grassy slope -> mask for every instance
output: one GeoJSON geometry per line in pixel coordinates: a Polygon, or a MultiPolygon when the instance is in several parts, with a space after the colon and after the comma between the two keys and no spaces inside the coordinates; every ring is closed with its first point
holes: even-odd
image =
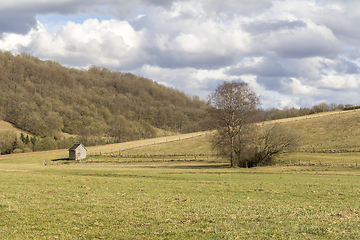
{"type": "Polygon", "coordinates": [[[0,120],[0,133],[9,132],[13,132],[19,137],[22,132],[24,133],[24,131],[21,131],[21,130],[15,127],[11,124],[7,122],[3,121],[0,120]]]}
{"type": "Polygon", "coordinates": [[[318,150],[325,149],[338,149],[342,148],[355,149],[359,149],[360,135],[360,111],[346,111],[344,112],[334,112],[322,117],[310,118],[304,118],[304,117],[290,121],[281,123],[286,126],[300,133],[302,137],[303,149],[310,148],[310,150],[314,149],[318,150]]]}
{"type": "Polygon", "coordinates": [[[307,164],[312,163],[329,165],[334,164],[338,164],[355,167],[360,165],[360,127],[360,111],[356,110],[357,111],[331,112],[313,116],[303,117],[278,121],[283,125],[299,133],[302,137],[301,153],[294,153],[282,160],[286,162],[299,163],[307,164]],[[349,150],[349,153],[310,153],[314,151],[331,150],[337,151],[340,150],[349,150]]]}
{"type": "MultiPolygon", "coordinates": [[[[19,139],[22,132],[25,136],[28,135],[29,135],[29,137],[33,136],[33,135],[27,132],[17,128],[10,123],[9,123],[5,121],[0,120],[0,133],[9,132],[14,132],[17,136],[19,139]]],[[[65,133],[61,133],[60,137],[64,137],[66,138],[71,137],[75,137],[75,135],[73,135],[65,133]]]]}

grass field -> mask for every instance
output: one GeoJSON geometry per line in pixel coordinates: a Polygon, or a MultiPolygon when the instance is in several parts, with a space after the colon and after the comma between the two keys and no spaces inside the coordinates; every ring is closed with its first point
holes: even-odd
{"type": "Polygon", "coordinates": [[[360,212],[359,208],[360,186],[360,170],[345,168],[283,167],[266,167],[250,169],[232,169],[220,165],[200,163],[169,163],[150,164],[145,167],[134,164],[77,164],[42,166],[38,164],[0,164],[0,235],[2,239],[270,239],[360,239],[360,212]]]}
{"type": "MultiPolygon", "coordinates": [[[[67,150],[6,155],[0,156],[0,239],[360,239],[360,168],[357,164],[360,153],[355,151],[347,153],[316,153],[301,151],[282,157],[277,166],[246,169],[228,167],[227,160],[215,157],[208,140],[210,134],[198,133],[101,146],[89,147],[89,158],[81,162],[60,160],[67,157],[67,150]]],[[[301,133],[306,140],[302,148],[356,148],[358,140],[357,121],[360,117],[358,111],[308,119],[297,119],[282,123],[301,133]]]]}
{"type": "MultiPolygon", "coordinates": [[[[360,196],[360,168],[336,166],[314,165],[260,167],[248,169],[230,168],[222,161],[171,161],[155,162],[146,160],[139,162],[94,163],[90,161],[79,163],[64,161],[50,161],[66,154],[65,150],[58,151],[9,155],[0,157],[0,239],[272,239],[360,239],[360,205],[358,200],[360,196]],[[48,165],[43,165],[44,159],[48,165]]],[[[122,149],[126,154],[163,153],[183,153],[185,149],[189,153],[208,153],[211,149],[207,141],[208,135],[201,134],[187,139],[173,141],[167,140],[158,142],[140,141],[118,145],[88,148],[92,151],[122,149]]],[[[329,158],[318,154],[301,153],[299,158],[305,162],[310,158],[314,162],[319,158],[329,158]]],[[[353,159],[356,155],[337,154],[335,159],[340,163],[342,158],[353,159]]],[[[291,155],[283,158],[284,162],[295,156],[291,155]]],[[[105,156],[97,156],[98,159],[109,158],[105,156]]]]}

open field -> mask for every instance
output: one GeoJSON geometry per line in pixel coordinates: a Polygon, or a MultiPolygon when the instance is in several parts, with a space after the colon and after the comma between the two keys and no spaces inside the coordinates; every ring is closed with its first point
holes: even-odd
{"type": "Polygon", "coordinates": [[[102,155],[92,156],[98,163],[92,161],[74,162],[58,160],[67,154],[66,150],[0,156],[0,235],[2,239],[270,239],[360,239],[360,206],[358,200],[360,196],[360,168],[341,166],[345,160],[350,163],[357,159],[358,153],[334,154],[295,153],[280,160],[284,164],[277,166],[246,169],[230,168],[223,160],[191,159],[172,161],[153,161],[147,158],[139,158],[143,161],[122,161],[107,154],[115,154],[115,149],[123,154],[139,155],[150,154],[172,154],[194,156],[194,154],[213,154],[206,133],[198,136],[188,135],[171,139],[146,140],[107,146],[89,147],[90,152],[104,151],[102,155]],[[340,165],[287,165],[291,159],[300,159],[301,163],[332,160],[340,165]],[[47,166],[42,165],[45,159],[47,166]]]}
{"type": "Polygon", "coordinates": [[[356,151],[359,140],[357,127],[360,117],[359,111],[314,118],[298,119],[281,123],[301,133],[305,141],[299,151],[280,158],[277,166],[246,169],[229,168],[226,160],[216,155],[208,141],[210,134],[205,132],[201,133],[174,136],[101,146],[88,147],[89,158],[80,162],[63,160],[68,156],[67,150],[5,155],[0,156],[0,239],[272,239],[360,239],[360,215],[360,152],[356,151]],[[348,148],[352,151],[339,153],[323,153],[318,151],[335,148],[340,149],[348,148]]]}
{"type": "Polygon", "coordinates": [[[150,164],[146,167],[135,164],[77,164],[42,166],[38,164],[0,164],[1,191],[0,200],[0,235],[2,239],[270,239],[360,239],[360,212],[359,208],[360,186],[360,169],[300,167],[266,167],[250,169],[232,169],[220,165],[201,163],[169,163],[150,164]]]}

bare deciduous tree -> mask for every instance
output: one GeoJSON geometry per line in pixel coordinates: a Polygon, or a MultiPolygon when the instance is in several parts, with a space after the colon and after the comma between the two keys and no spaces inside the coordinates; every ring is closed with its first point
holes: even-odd
{"type": "Polygon", "coordinates": [[[295,133],[277,124],[267,124],[261,125],[255,122],[258,115],[259,99],[246,83],[242,82],[224,82],[215,89],[209,96],[209,102],[213,107],[210,111],[213,123],[217,130],[212,139],[212,144],[219,150],[221,154],[229,158],[231,167],[237,166],[244,167],[252,167],[260,165],[265,165],[273,163],[274,158],[285,152],[289,152],[292,148],[296,146],[299,138],[295,133]]]}
{"type": "MultiPolygon", "coordinates": [[[[213,142],[216,145],[225,147],[229,153],[230,163],[232,167],[239,164],[235,160],[235,144],[236,140],[241,143],[245,126],[255,121],[254,117],[260,104],[257,96],[253,90],[249,87],[247,83],[240,81],[235,82],[225,82],[222,84],[218,85],[214,92],[209,94],[208,101],[213,107],[210,111],[213,122],[217,130],[217,136],[213,142]]],[[[239,157],[241,153],[241,148],[238,148],[236,155],[239,157]]]]}

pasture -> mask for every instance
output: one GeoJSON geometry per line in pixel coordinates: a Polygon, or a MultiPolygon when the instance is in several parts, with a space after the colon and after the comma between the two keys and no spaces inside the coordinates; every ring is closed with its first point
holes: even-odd
{"type": "Polygon", "coordinates": [[[273,239],[360,239],[360,167],[358,161],[360,154],[357,150],[357,133],[355,128],[359,114],[351,112],[322,118],[299,120],[281,123],[301,132],[307,139],[300,151],[280,158],[277,166],[246,169],[228,167],[228,162],[217,155],[212,150],[206,133],[182,135],[103,146],[89,147],[89,157],[82,162],[66,161],[67,150],[5,155],[0,156],[0,239],[273,239]],[[324,153],[319,150],[345,148],[352,150],[345,153],[324,153]],[[344,127],[334,124],[334,120],[346,122],[354,131],[342,131],[344,127]]]}
{"type": "Polygon", "coordinates": [[[270,239],[360,239],[360,212],[359,208],[360,186],[360,173],[358,169],[313,167],[266,167],[250,169],[229,168],[212,164],[196,163],[167,163],[150,164],[145,167],[134,164],[68,164],[44,166],[37,164],[24,165],[0,164],[0,221],[0,235],[2,239],[270,239]]]}

